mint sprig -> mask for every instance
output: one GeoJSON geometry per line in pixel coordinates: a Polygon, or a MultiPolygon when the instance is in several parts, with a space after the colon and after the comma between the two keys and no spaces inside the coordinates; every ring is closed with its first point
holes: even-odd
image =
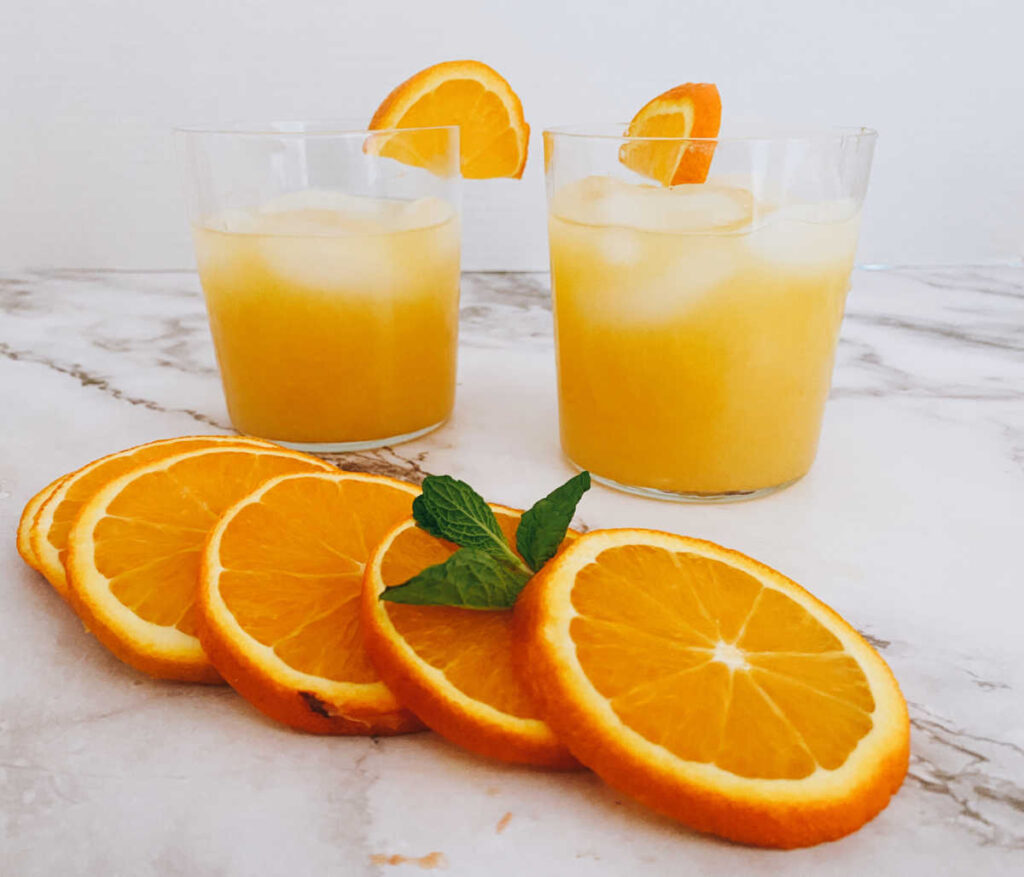
{"type": "Polygon", "coordinates": [[[427,476],[423,483],[422,493],[413,503],[413,514],[418,526],[429,534],[456,543],[461,547],[443,563],[429,567],[403,584],[386,588],[379,598],[391,602],[419,605],[444,605],[483,610],[510,608],[529,579],[556,553],[564,538],[578,503],[590,485],[590,473],[582,472],[541,499],[522,515],[516,533],[517,554],[511,547],[486,501],[467,484],[449,476],[427,476]]]}

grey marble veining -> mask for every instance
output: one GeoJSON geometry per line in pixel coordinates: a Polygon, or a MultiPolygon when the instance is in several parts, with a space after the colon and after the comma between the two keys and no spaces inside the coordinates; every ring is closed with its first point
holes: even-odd
{"type": "MultiPolygon", "coordinates": [[[[417,866],[384,864],[380,856],[443,853],[448,874],[546,874],[1024,874],[1024,644],[1019,622],[1024,606],[1019,544],[1024,520],[1024,267],[965,267],[855,271],[820,455],[809,477],[775,497],[729,507],[699,508],[652,502],[596,488],[581,505],[582,526],[649,526],[702,536],[744,550],[794,576],[858,625],[891,664],[910,705],[913,733],[909,779],[885,812],[861,831],[837,843],[785,854],[742,848],[695,835],[624,800],[588,775],[552,775],[484,762],[427,735],[382,741],[309,738],[271,725],[226,690],[158,683],[141,677],[106,654],[13,550],[13,533],[22,505],[44,482],[95,457],[154,437],[229,429],[196,277],[192,273],[65,271],[0,276],[0,526],[10,537],[0,544],[0,629],[5,671],[0,678],[0,875],[71,874],[178,875],[406,873],[417,866]]],[[[435,434],[400,447],[331,457],[343,466],[416,480],[431,471],[458,474],[498,501],[526,505],[568,472],[558,452],[548,278],[542,274],[468,274],[463,282],[459,392],[455,418],[435,434]]]]}

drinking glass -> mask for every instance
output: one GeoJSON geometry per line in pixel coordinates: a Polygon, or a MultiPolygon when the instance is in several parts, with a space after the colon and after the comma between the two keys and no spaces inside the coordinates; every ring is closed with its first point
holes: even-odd
{"type": "Polygon", "coordinates": [[[460,259],[459,135],[457,126],[368,131],[352,125],[286,122],[219,130],[186,129],[178,132],[185,170],[189,210],[200,277],[229,413],[235,429],[306,451],[340,451],[367,449],[412,439],[435,429],[448,418],[454,399],[460,259]],[[416,147],[429,141],[430,167],[416,167],[416,147]]]}
{"type": "Polygon", "coordinates": [[[684,501],[729,501],[765,494],[791,484],[807,472],[815,456],[877,133],[866,128],[767,133],[713,139],[637,138],[624,136],[625,125],[559,127],[544,132],[553,304],[555,317],[561,440],[567,458],[605,484],[647,496],[684,501]],[[663,187],[633,171],[645,155],[648,167],[709,166],[707,180],[663,187]]]}

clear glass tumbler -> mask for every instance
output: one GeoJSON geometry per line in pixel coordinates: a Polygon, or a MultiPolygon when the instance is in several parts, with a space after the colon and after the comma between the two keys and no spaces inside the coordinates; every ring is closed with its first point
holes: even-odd
{"type": "Polygon", "coordinates": [[[276,123],[249,128],[179,131],[197,260],[228,409],[235,429],[309,451],[363,450],[415,438],[439,426],[451,414],[455,383],[460,259],[459,135],[457,126],[370,131],[338,124],[276,123]],[[429,146],[429,168],[416,166],[418,146],[429,146]]]}
{"type": "Polygon", "coordinates": [[[788,485],[807,472],[815,456],[857,240],[861,205],[866,191],[876,132],[861,128],[704,140],[625,137],[625,125],[558,128],[544,131],[553,301],[555,316],[562,448],[571,461],[608,485],[653,497],[689,501],[727,501],[760,495],[788,485]],[[707,180],[664,187],[630,169],[706,166],[711,158],[707,180]]]}

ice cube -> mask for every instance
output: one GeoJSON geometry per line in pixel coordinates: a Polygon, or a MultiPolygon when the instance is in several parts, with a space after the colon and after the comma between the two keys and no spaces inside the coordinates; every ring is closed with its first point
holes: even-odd
{"type": "Polygon", "coordinates": [[[748,190],[736,187],[700,184],[684,184],[666,188],[642,184],[627,183],[608,176],[590,176],[565,185],[554,194],[551,210],[554,214],[569,221],[587,225],[616,226],[661,233],[717,233],[737,231],[750,226],[754,212],[754,198],[748,190]]]}
{"type": "Polygon", "coordinates": [[[355,219],[385,219],[399,210],[404,202],[400,202],[388,199],[358,196],[334,190],[318,189],[305,189],[291,192],[273,199],[260,207],[260,214],[273,214],[300,211],[334,212],[355,219]]]}
{"type": "Polygon", "coordinates": [[[835,201],[785,206],[768,214],[765,223],[749,236],[748,246],[755,257],[766,262],[783,265],[788,269],[820,270],[827,265],[848,270],[854,258],[859,228],[859,210],[856,203],[848,198],[835,201]]]}
{"type": "Polygon", "coordinates": [[[422,198],[415,201],[354,196],[336,191],[311,189],[289,193],[264,204],[257,210],[229,210],[210,218],[197,229],[197,246],[205,270],[212,270],[213,261],[221,253],[229,264],[237,260],[257,260],[285,283],[326,291],[344,291],[353,295],[397,294],[403,289],[415,287],[423,272],[425,261],[458,265],[458,238],[455,208],[440,198],[422,198]],[[202,229],[230,233],[207,246],[202,229]]]}
{"type": "Polygon", "coordinates": [[[263,263],[281,282],[290,286],[325,292],[342,292],[349,296],[379,295],[394,287],[399,281],[403,267],[400,253],[395,251],[392,238],[387,235],[371,235],[361,236],[343,235],[273,234],[259,237],[259,251],[263,263]]]}
{"type": "Polygon", "coordinates": [[[430,198],[408,201],[356,197],[337,193],[328,193],[329,197],[319,196],[276,201],[269,211],[260,212],[259,245],[264,263],[285,282],[326,291],[344,291],[349,295],[398,295],[405,289],[415,289],[427,262],[447,261],[458,265],[458,229],[454,225],[440,228],[455,216],[454,208],[442,199],[430,198]]]}
{"type": "Polygon", "coordinates": [[[260,208],[260,232],[271,234],[309,234],[313,235],[382,234],[424,228],[443,223],[454,216],[454,208],[442,199],[430,197],[411,201],[407,200],[358,196],[331,190],[310,189],[289,193],[267,203],[260,208]]]}

